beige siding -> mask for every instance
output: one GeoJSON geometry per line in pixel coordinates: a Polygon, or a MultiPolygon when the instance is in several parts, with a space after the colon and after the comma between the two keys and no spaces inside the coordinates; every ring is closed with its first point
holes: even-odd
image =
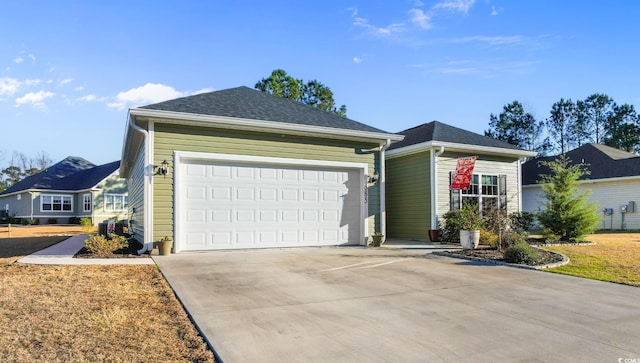
{"type": "MultiPolygon", "coordinates": [[[[247,155],[271,157],[367,163],[370,175],[377,169],[377,151],[371,151],[376,145],[366,145],[345,141],[307,138],[281,135],[265,134],[196,127],[154,124],[154,165],[160,165],[164,159],[169,161],[169,174],[165,177],[153,175],[153,214],[154,218],[153,235],[159,238],[163,236],[173,236],[173,174],[173,151],[179,151],[247,155]]],[[[369,212],[369,235],[379,228],[379,185],[375,184],[368,190],[369,212]]]]}
{"type": "MultiPolygon", "coordinates": [[[[598,214],[601,218],[601,223],[597,228],[608,229],[622,229],[622,215],[620,212],[620,206],[625,205],[632,201],[636,202],[636,213],[626,213],[624,217],[625,221],[626,229],[640,230],[640,204],[640,180],[635,180],[601,181],[581,184],[579,189],[588,190],[591,194],[588,200],[596,203],[598,207],[598,214]],[[604,216],[602,212],[601,208],[613,208],[614,212],[612,216],[604,216]]],[[[543,210],[545,199],[540,186],[523,188],[523,210],[530,211],[536,211],[543,210]]]]}
{"type": "Polygon", "coordinates": [[[389,159],[386,164],[386,185],[387,233],[389,238],[398,238],[420,240],[428,240],[428,231],[431,227],[430,154],[429,151],[421,153],[389,159]]]}
{"type": "Polygon", "coordinates": [[[138,242],[143,243],[145,242],[144,219],[144,156],[144,144],[139,151],[130,177],[127,181],[128,185],[129,201],[129,215],[131,216],[132,224],[130,224],[130,228],[134,233],[134,237],[138,242]],[[132,212],[135,207],[135,213],[132,212]]]}
{"type": "MultiPolygon", "coordinates": [[[[474,174],[501,175],[506,175],[507,191],[507,209],[508,213],[517,212],[519,209],[519,204],[518,187],[520,182],[520,178],[518,164],[518,159],[506,158],[478,155],[474,170],[474,174]]],[[[458,158],[472,156],[478,154],[471,154],[449,153],[446,152],[438,158],[438,173],[437,180],[438,186],[437,209],[437,215],[440,217],[450,210],[450,180],[449,178],[450,172],[455,172],[458,158]]]]}
{"type": "MultiPolygon", "coordinates": [[[[105,200],[105,194],[111,194],[126,195],[128,192],[128,184],[126,179],[120,178],[117,173],[110,176],[99,185],[100,190],[93,193],[92,199],[94,211],[93,210],[94,224],[110,219],[125,220],[130,215],[129,211],[107,211],[105,208],[104,198],[105,200]]],[[[77,196],[80,201],[80,208],[82,208],[82,193],[77,196]]]]}

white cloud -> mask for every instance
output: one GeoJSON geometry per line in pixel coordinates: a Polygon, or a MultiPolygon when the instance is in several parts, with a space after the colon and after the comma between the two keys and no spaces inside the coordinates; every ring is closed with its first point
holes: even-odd
{"type": "Polygon", "coordinates": [[[9,78],[0,78],[0,96],[5,95],[11,96],[11,95],[15,94],[18,89],[20,85],[20,83],[17,79],[9,78]]]}
{"type": "Polygon", "coordinates": [[[38,79],[28,79],[22,82],[25,86],[34,86],[40,84],[42,81],[38,79]]]}
{"type": "Polygon", "coordinates": [[[491,15],[494,16],[495,16],[499,14],[499,10],[500,9],[496,8],[493,4],[491,10],[491,15]]]}
{"type": "Polygon", "coordinates": [[[352,63],[359,64],[363,62],[363,59],[359,57],[355,56],[356,57],[353,57],[352,61],[354,62],[352,63]]]}
{"type": "Polygon", "coordinates": [[[195,93],[177,91],[173,87],[161,84],[151,83],[144,84],[146,85],[118,93],[115,101],[108,104],[108,107],[120,110],[128,108],[147,104],[151,104],[164,101],[189,95],[195,93]]]}
{"type": "Polygon", "coordinates": [[[24,58],[23,58],[20,56],[16,57],[13,61],[15,61],[13,62],[19,64],[24,62],[24,58]]]}
{"type": "Polygon", "coordinates": [[[28,57],[32,60],[32,64],[35,64],[36,62],[36,56],[32,54],[28,54],[28,57]]]}
{"type": "Polygon", "coordinates": [[[58,81],[59,85],[63,85],[68,84],[74,81],[74,79],[72,78],[68,78],[61,80],[59,82],[58,81]]]}
{"type": "Polygon", "coordinates": [[[347,11],[350,11],[352,16],[352,17],[356,17],[358,14],[358,9],[354,7],[355,8],[347,8],[347,11]]]}
{"type": "Polygon", "coordinates": [[[76,86],[74,89],[74,91],[79,91],[77,92],[84,90],[85,87],[83,86],[76,86]]]}
{"type": "Polygon", "coordinates": [[[491,45],[508,45],[520,43],[524,40],[522,36],[517,35],[513,36],[476,36],[461,38],[457,38],[452,40],[453,43],[461,43],[476,42],[487,43],[491,45]]]}
{"type": "Polygon", "coordinates": [[[184,95],[194,95],[211,92],[215,90],[211,88],[205,88],[191,92],[188,92],[184,95]]]}
{"type": "Polygon", "coordinates": [[[422,9],[413,8],[415,9],[410,9],[409,12],[411,22],[415,24],[424,29],[429,29],[432,27],[430,23],[430,19],[431,19],[430,15],[426,14],[422,9]]]}
{"type": "Polygon", "coordinates": [[[414,6],[419,7],[425,6],[424,5],[424,3],[422,1],[418,0],[417,0],[415,1],[414,2],[414,6]]]}
{"type": "Polygon", "coordinates": [[[41,108],[45,107],[44,103],[43,101],[48,98],[52,97],[56,94],[48,91],[40,91],[38,92],[32,92],[28,93],[21,97],[16,99],[16,106],[22,106],[20,105],[30,104],[35,107],[41,108]]]}
{"type": "Polygon", "coordinates": [[[88,94],[90,95],[83,96],[76,99],[76,100],[89,102],[94,101],[98,98],[93,94],[88,94]]]}
{"type": "Polygon", "coordinates": [[[434,10],[439,8],[467,13],[474,4],[476,0],[446,0],[442,2],[436,3],[433,7],[434,10]]]}
{"type": "Polygon", "coordinates": [[[377,27],[369,24],[368,19],[359,17],[355,17],[354,21],[354,25],[365,28],[369,33],[380,36],[387,36],[391,34],[404,31],[404,25],[401,23],[395,23],[390,25],[386,27],[377,27]]]}

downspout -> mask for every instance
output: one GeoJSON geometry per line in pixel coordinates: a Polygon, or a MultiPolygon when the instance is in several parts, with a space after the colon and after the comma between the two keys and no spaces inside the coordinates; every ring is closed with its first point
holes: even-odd
{"type": "Polygon", "coordinates": [[[144,167],[143,201],[144,205],[143,212],[143,226],[144,230],[143,239],[143,247],[136,252],[140,255],[152,249],[153,243],[151,242],[146,242],[146,236],[148,236],[151,230],[150,215],[151,211],[148,206],[150,205],[149,190],[148,186],[152,181],[147,167],[150,163],[148,159],[148,152],[149,144],[148,146],[149,136],[148,131],[139,126],[134,122],[131,116],[129,118],[129,127],[134,130],[142,133],[143,137],[144,157],[143,155],[144,167]]]}
{"type": "Polygon", "coordinates": [[[518,172],[518,179],[517,183],[518,193],[518,212],[522,212],[522,169],[521,171],[522,162],[524,158],[519,158],[518,161],[518,168],[517,166],[518,172]]]}
{"type": "Polygon", "coordinates": [[[379,179],[380,197],[380,233],[384,236],[386,236],[386,201],[385,203],[386,195],[385,189],[386,191],[385,158],[385,152],[391,144],[391,139],[386,139],[385,144],[380,146],[380,175],[379,179]]]}
{"type": "Polygon", "coordinates": [[[33,219],[33,199],[34,201],[33,195],[31,191],[29,191],[30,203],[30,221],[34,220],[33,219]]]}
{"type": "Polygon", "coordinates": [[[437,176],[438,172],[438,157],[444,153],[444,146],[440,146],[438,151],[435,151],[432,147],[431,152],[431,183],[431,229],[439,229],[437,212],[438,192],[437,176]]]}

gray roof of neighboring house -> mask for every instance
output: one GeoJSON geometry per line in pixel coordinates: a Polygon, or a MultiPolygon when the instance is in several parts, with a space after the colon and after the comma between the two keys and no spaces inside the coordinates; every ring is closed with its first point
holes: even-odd
{"type": "MultiPolygon", "coordinates": [[[[590,175],[585,175],[580,179],[599,179],[634,176],[640,176],[640,156],[604,145],[598,144],[587,144],[566,153],[566,155],[573,163],[583,163],[587,164],[586,168],[590,173],[590,175]]],[[[560,156],[554,156],[550,157],[543,157],[527,161],[522,166],[522,173],[523,185],[537,184],[541,174],[545,174],[549,173],[549,168],[538,164],[542,161],[551,161],[556,159],[560,156]]]]}
{"type": "Polygon", "coordinates": [[[516,146],[499,140],[498,140],[459,128],[448,125],[438,121],[433,121],[397,133],[405,136],[404,140],[392,144],[389,150],[397,149],[430,141],[435,141],[455,143],[516,150],[523,150],[516,146]]]}
{"type": "Polygon", "coordinates": [[[146,109],[195,114],[248,119],[333,128],[367,132],[387,133],[381,130],[350,119],[338,116],[332,112],[324,111],[314,107],[294,101],[277,97],[270,94],[243,86],[234,88],[194,95],[140,107],[146,109]]]}
{"type": "Polygon", "coordinates": [[[82,158],[70,156],[59,162],[36,174],[25,178],[19,182],[2,192],[0,195],[8,194],[28,190],[50,190],[73,191],[89,189],[95,186],[118,169],[121,161],[117,161],[98,166],[82,158]]]}

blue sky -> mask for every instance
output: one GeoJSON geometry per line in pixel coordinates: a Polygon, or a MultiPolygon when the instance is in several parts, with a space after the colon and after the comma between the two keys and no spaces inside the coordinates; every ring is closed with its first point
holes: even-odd
{"type": "Polygon", "coordinates": [[[0,30],[0,151],[5,154],[0,166],[6,166],[14,150],[32,157],[44,149],[56,163],[68,155],[81,156],[99,165],[119,159],[128,108],[196,93],[245,85],[250,87],[279,67],[297,78],[318,80],[331,88],[337,103],[347,105],[348,117],[394,133],[435,119],[479,133],[487,128],[490,113],[499,113],[504,105],[518,99],[538,118],[546,118],[553,103],[561,98],[582,99],[595,92],[606,93],[617,102],[640,106],[640,95],[638,1],[453,0],[337,1],[274,1],[221,1],[3,1],[0,30]]]}

